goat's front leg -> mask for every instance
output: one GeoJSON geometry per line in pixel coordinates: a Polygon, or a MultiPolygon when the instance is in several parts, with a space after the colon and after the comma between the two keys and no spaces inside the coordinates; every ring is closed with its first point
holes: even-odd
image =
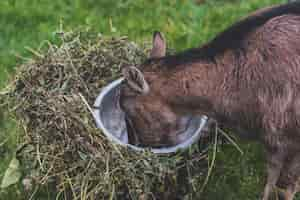
{"type": "Polygon", "coordinates": [[[281,174],[277,183],[279,187],[283,188],[282,196],[281,196],[283,200],[293,200],[296,193],[299,192],[300,186],[300,152],[296,152],[293,159],[291,159],[292,153],[289,154],[289,160],[286,161],[284,165],[284,169],[281,170],[281,174]]]}
{"type": "Polygon", "coordinates": [[[284,160],[284,157],[282,153],[269,151],[267,153],[267,182],[265,186],[263,197],[263,200],[269,200],[270,195],[271,195],[274,190],[276,186],[277,181],[280,175],[280,172],[282,168],[284,160]]]}

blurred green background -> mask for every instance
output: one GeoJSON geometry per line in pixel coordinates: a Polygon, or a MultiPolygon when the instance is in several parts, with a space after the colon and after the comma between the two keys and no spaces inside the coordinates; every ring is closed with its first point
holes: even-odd
{"type": "MultiPolygon", "coordinates": [[[[284,2],[284,0],[153,0],[32,0],[0,0],[0,88],[4,88],[19,64],[26,61],[25,57],[30,57],[30,48],[35,49],[45,40],[54,41],[56,32],[62,23],[65,30],[75,29],[79,27],[88,27],[102,34],[118,36],[125,35],[135,42],[140,43],[146,40],[150,41],[154,30],[162,31],[166,36],[169,46],[179,51],[186,48],[198,46],[212,38],[218,33],[242,17],[259,8],[284,2]]],[[[212,200],[217,199],[233,200],[238,199],[249,200],[258,199],[263,189],[263,185],[265,180],[264,159],[261,146],[257,144],[238,141],[245,153],[244,157],[231,146],[224,146],[219,149],[217,156],[217,164],[206,190],[204,191],[203,198],[212,200]]],[[[12,120],[5,119],[0,109],[0,181],[2,178],[5,170],[17,147],[20,128],[16,127],[12,120]]],[[[0,192],[0,199],[23,199],[21,183],[0,192]]],[[[47,195],[40,195],[35,199],[52,199],[47,195]]]]}

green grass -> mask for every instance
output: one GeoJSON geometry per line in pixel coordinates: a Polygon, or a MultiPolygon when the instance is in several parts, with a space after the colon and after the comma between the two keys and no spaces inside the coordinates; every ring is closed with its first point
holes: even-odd
{"type": "MultiPolygon", "coordinates": [[[[79,27],[89,27],[103,34],[110,35],[128,35],[131,40],[138,42],[151,39],[153,30],[159,30],[164,33],[168,41],[168,45],[179,50],[196,46],[208,40],[243,16],[254,10],[265,6],[285,2],[281,0],[207,0],[206,4],[197,5],[187,0],[170,0],[166,1],[158,0],[147,1],[143,0],[104,0],[98,1],[92,0],[0,0],[0,88],[4,88],[9,74],[13,74],[17,64],[24,62],[20,57],[26,57],[31,56],[25,47],[37,48],[42,41],[55,39],[54,34],[59,28],[60,23],[67,29],[73,29],[79,27]]],[[[245,155],[241,156],[232,146],[225,146],[219,149],[217,156],[217,164],[207,188],[204,193],[206,199],[250,199],[258,199],[262,189],[265,178],[264,163],[261,146],[257,144],[242,144],[245,155]]],[[[7,139],[6,145],[0,146],[0,180],[17,146],[18,130],[14,123],[0,116],[0,142],[7,139]]],[[[5,192],[6,196],[0,195],[0,199],[13,199],[22,196],[20,187],[16,186],[5,192]]]]}

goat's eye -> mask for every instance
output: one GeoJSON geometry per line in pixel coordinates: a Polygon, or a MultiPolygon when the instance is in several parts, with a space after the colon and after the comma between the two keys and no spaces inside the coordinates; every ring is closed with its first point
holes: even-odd
{"type": "Polygon", "coordinates": [[[127,98],[120,101],[120,106],[123,111],[126,112],[127,115],[130,115],[135,113],[136,111],[135,105],[135,101],[131,98],[127,98]]]}

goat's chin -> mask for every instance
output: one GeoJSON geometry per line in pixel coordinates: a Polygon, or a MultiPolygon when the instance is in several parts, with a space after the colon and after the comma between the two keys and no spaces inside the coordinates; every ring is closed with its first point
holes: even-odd
{"type": "Polygon", "coordinates": [[[162,134],[154,134],[150,131],[147,130],[146,132],[139,131],[139,133],[129,124],[131,123],[127,123],[127,128],[129,136],[129,143],[140,147],[157,148],[167,147],[171,147],[181,143],[186,140],[194,134],[192,133],[187,131],[188,128],[190,124],[192,118],[190,117],[181,117],[176,123],[176,130],[173,130],[169,132],[165,132],[164,130],[160,131],[155,131],[156,133],[160,132],[162,134]]]}
{"type": "Polygon", "coordinates": [[[179,144],[185,141],[193,135],[193,133],[192,132],[188,132],[187,130],[190,124],[192,117],[181,117],[177,123],[177,129],[172,131],[168,133],[160,134],[164,136],[163,137],[158,139],[157,142],[154,142],[150,145],[145,145],[145,146],[154,148],[171,147],[179,144]]]}

